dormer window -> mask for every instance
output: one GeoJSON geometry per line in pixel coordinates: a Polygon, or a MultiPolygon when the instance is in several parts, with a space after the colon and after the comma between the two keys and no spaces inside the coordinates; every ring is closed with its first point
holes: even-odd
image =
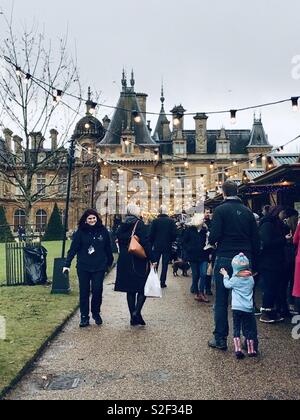
{"type": "Polygon", "coordinates": [[[182,142],[177,142],[173,144],[173,151],[174,155],[186,155],[186,143],[182,142]]]}
{"type": "Polygon", "coordinates": [[[222,142],[223,141],[218,141],[217,144],[217,154],[230,154],[230,143],[228,141],[222,142]]]}

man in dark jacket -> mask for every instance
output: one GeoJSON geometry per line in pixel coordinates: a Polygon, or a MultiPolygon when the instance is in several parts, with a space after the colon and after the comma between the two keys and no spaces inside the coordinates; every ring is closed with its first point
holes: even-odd
{"type": "Polygon", "coordinates": [[[237,185],[231,181],[226,181],[223,186],[224,202],[218,207],[215,210],[210,231],[209,241],[211,245],[217,245],[216,256],[216,260],[214,270],[214,276],[216,287],[215,316],[215,325],[214,338],[208,343],[211,348],[215,348],[223,350],[227,350],[227,339],[229,331],[228,320],[228,300],[229,294],[228,290],[224,287],[222,275],[219,273],[222,267],[232,276],[232,267],[231,265],[233,257],[242,252],[246,255],[251,262],[251,266],[254,272],[256,271],[257,263],[260,247],[260,240],[257,225],[253,214],[241,201],[237,196],[238,190],[237,185]]]}
{"type": "Polygon", "coordinates": [[[175,221],[166,214],[167,212],[166,208],[163,205],[160,210],[160,214],[157,219],[152,222],[150,234],[150,239],[153,249],[154,258],[158,265],[162,256],[162,271],[160,280],[162,289],[163,288],[167,287],[166,282],[167,275],[168,269],[168,265],[170,261],[172,250],[172,244],[176,239],[177,231],[175,221]]]}

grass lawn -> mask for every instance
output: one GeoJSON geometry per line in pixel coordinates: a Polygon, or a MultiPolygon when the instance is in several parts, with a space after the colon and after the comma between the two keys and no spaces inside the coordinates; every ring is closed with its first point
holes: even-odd
{"type": "MultiPolygon", "coordinates": [[[[69,295],[50,295],[51,287],[47,286],[40,286],[0,287],[0,317],[5,317],[7,335],[6,340],[0,340],[0,393],[15,377],[57,327],[62,323],[74,309],[78,302],[78,291],[75,273],[75,263],[73,263],[71,274],[71,281],[72,293],[69,295]]],[[[47,262],[48,279],[51,280],[52,276],[54,258],[60,257],[61,249],[61,242],[44,242],[43,244],[48,251],[47,262]]],[[[0,283],[5,281],[5,262],[4,245],[0,244],[0,283]]]]}

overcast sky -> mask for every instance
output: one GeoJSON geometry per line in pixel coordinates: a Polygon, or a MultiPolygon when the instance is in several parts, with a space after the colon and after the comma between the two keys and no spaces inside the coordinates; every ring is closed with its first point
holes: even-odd
{"type": "MultiPolygon", "coordinates": [[[[209,0],[185,0],[180,2],[173,0],[90,0],[86,2],[70,0],[14,0],[14,14],[16,22],[30,24],[34,18],[44,27],[48,38],[57,39],[63,35],[68,26],[70,49],[76,44],[82,85],[102,92],[101,100],[110,105],[115,105],[119,96],[122,66],[129,72],[134,68],[136,81],[136,91],[148,93],[148,111],[160,112],[160,89],[162,77],[164,81],[167,112],[176,104],[182,103],[188,112],[202,112],[248,106],[300,95],[300,0],[209,0]]],[[[272,144],[280,145],[300,134],[300,112],[294,114],[289,103],[261,110],[265,129],[272,144]]],[[[227,128],[232,128],[228,114],[208,118],[208,129],[218,129],[223,125],[227,128]]],[[[235,128],[251,128],[253,120],[253,111],[247,111],[239,114],[235,128]]],[[[13,0],[0,0],[1,9],[9,13],[13,0]]],[[[186,117],[185,128],[194,128],[194,122],[192,117],[186,117]]],[[[111,110],[101,108],[98,117],[102,119],[105,114],[111,115],[111,110]]],[[[293,145],[292,150],[300,150],[300,141],[293,145]]],[[[152,126],[156,125],[156,119],[151,116],[152,126]]]]}

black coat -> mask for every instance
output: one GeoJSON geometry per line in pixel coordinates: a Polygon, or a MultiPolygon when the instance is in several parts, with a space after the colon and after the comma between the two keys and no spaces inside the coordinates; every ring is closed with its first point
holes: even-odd
{"type": "Polygon", "coordinates": [[[227,199],[219,206],[215,209],[210,230],[209,243],[213,245],[217,244],[216,256],[231,258],[242,252],[250,258],[252,262],[252,267],[255,271],[257,268],[258,258],[260,250],[260,241],[257,224],[251,210],[244,206],[239,198],[233,198],[231,199],[227,199]]]}
{"type": "Polygon", "coordinates": [[[65,267],[70,267],[73,259],[77,254],[77,268],[89,272],[107,271],[105,270],[112,265],[114,259],[112,252],[110,236],[106,228],[102,224],[101,226],[91,227],[88,226],[83,229],[79,229],[74,233],[72,243],[65,262],[65,267]],[[89,253],[90,246],[94,249],[94,253],[89,253]]]}
{"type": "Polygon", "coordinates": [[[144,293],[145,284],[150,271],[150,261],[153,261],[152,258],[151,246],[146,226],[143,221],[132,216],[128,216],[125,220],[125,222],[121,224],[116,234],[119,246],[120,252],[117,267],[117,275],[115,287],[115,291],[131,293],[144,293]],[[144,249],[148,259],[142,259],[128,253],[128,249],[134,227],[137,221],[139,221],[135,233],[144,249]]]}
{"type": "Polygon", "coordinates": [[[260,233],[261,243],[260,268],[263,270],[283,270],[286,262],[286,249],[287,241],[285,236],[288,232],[283,222],[281,222],[278,218],[270,216],[266,216],[261,220],[259,232],[260,233]]]}
{"type": "Polygon", "coordinates": [[[200,262],[209,261],[209,252],[204,250],[206,243],[206,239],[207,229],[203,227],[199,232],[196,226],[190,226],[185,232],[183,238],[184,247],[185,251],[185,255],[186,259],[190,262],[200,262]]]}
{"type": "Polygon", "coordinates": [[[176,225],[173,219],[172,219],[166,215],[161,215],[151,223],[150,239],[151,243],[155,252],[171,252],[172,244],[176,239],[177,233],[176,225]]]}

